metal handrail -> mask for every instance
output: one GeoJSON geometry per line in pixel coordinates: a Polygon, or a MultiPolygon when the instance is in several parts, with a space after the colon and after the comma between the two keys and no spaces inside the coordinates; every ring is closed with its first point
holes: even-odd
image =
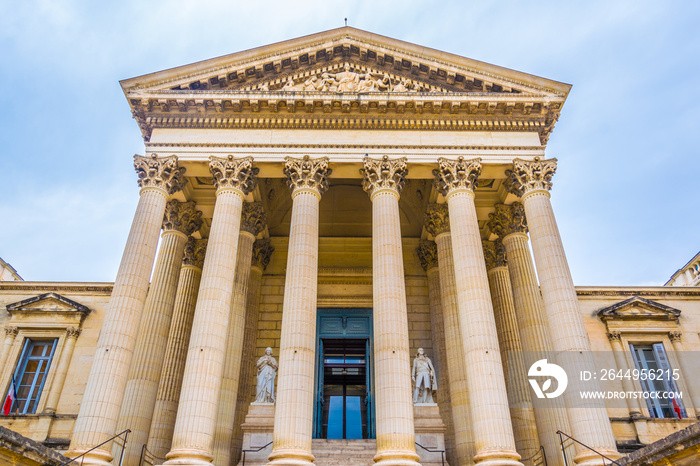
{"type": "Polygon", "coordinates": [[[530,461],[536,457],[541,453],[542,457],[544,461],[544,466],[548,466],[546,455],[546,451],[543,445],[541,445],[539,449],[530,457],[523,459],[519,460],[522,462],[530,461]]]}
{"type": "Polygon", "coordinates": [[[562,437],[563,434],[565,436],[569,439],[577,443],[599,455],[604,459],[603,464],[605,464],[605,459],[609,460],[613,464],[620,466],[622,465],[613,459],[608,457],[589,446],[581,442],[567,434],[559,430],[556,433],[559,435],[561,448],[562,448],[562,452],[565,461],[565,465],[568,466],[568,459],[567,461],[564,445],[564,440],[562,437]]]}
{"type": "Polygon", "coordinates": [[[120,457],[119,464],[121,466],[123,460],[124,450],[128,439],[128,435],[132,431],[129,429],[127,429],[117,434],[96,446],[71,459],[68,461],[61,464],[60,466],[65,466],[81,458],[81,465],[83,464],[84,456],[94,450],[104,445],[117,438],[119,438],[124,435],[122,450],[120,457]]]}
{"type": "Polygon", "coordinates": [[[258,452],[266,448],[274,442],[270,440],[270,442],[263,446],[257,449],[246,449],[242,450],[242,466],[245,466],[245,458],[246,452],[258,452]]]}
{"type": "Polygon", "coordinates": [[[441,460],[442,466],[444,466],[445,456],[445,450],[436,450],[438,449],[433,450],[429,449],[422,445],[417,442],[414,442],[415,444],[423,449],[428,452],[435,453],[439,452],[440,454],[441,452],[441,460]]]}
{"type": "Polygon", "coordinates": [[[152,459],[165,461],[166,459],[167,458],[162,458],[157,456],[148,450],[146,444],[142,445],[141,453],[138,465],[142,466],[144,460],[149,461],[149,464],[153,465],[154,464],[151,460],[152,457],[152,459]]]}

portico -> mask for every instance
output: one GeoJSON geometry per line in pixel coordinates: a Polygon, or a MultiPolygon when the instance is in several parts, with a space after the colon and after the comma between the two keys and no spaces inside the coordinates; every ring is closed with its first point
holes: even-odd
{"type": "MultiPolygon", "coordinates": [[[[557,160],[545,157],[546,143],[571,86],[346,27],[121,82],[145,139],[145,156],[135,157],[141,196],[71,442],[70,454],[77,455],[110,437],[120,427],[134,430],[136,439],[126,453],[127,464],[136,460],[143,444],[167,465],[235,464],[243,448],[268,448],[261,453],[271,465],[311,465],[315,460],[316,438],[329,438],[329,419],[340,419],[343,438],[348,438],[348,406],[361,398],[359,439],[376,439],[375,463],[390,466],[438,464],[429,451],[446,449],[450,465],[518,465],[545,444],[549,465],[562,464],[553,432],[570,428],[576,437],[613,458],[618,456],[604,404],[564,398],[549,423],[542,405],[532,401],[522,371],[528,361],[509,366],[508,352],[529,351],[575,353],[590,351],[549,197],[557,160]],[[432,359],[440,382],[433,403],[414,403],[410,364],[419,347],[432,359]],[[274,401],[255,402],[255,363],[268,346],[279,364],[274,401]],[[521,206],[520,223],[528,225],[542,290],[541,301],[525,234],[493,219],[501,210],[521,206]],[[508,261],[486,266],[482,240],[503,243],[508,261]],[[342,417],[331,417],[331,397],[319,392],[323,386],[341,387],[342,417]],[[157,238],[162,224],[163,236],[156,261],[157,238]],[[337,314],[339,320],[321,320],[319,316],[337,314]],[[356,368],[358,380],[344,378],[356,368]],[[328,367],[329,382],[320,382],[328,367]]],[[[113,457],[107,447],[87,454],[84,464],[107,465],[113,457]]],[[[577,465],[603,464],[585,451],[577,451],[577,465]]],[[[587,368],[592,361],[571,356],[573,366],[587,368]]]]}

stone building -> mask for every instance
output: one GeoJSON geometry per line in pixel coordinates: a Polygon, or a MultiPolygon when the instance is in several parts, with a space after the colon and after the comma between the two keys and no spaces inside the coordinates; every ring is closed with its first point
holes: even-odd
{"type": "MultiPolygon", "coordinates": [[[[325,464],[438,465],[445,450],[449,465],[481,464],[496,465],[539,464],[545,454],[549,465],[562,465],[559,430],[582,443],[565,442],[569,464],[601,465],[632,451],[692,425],[700,408],[699,366],[687,351],[700,349],[700,289],[683,287],[574,287],[550,201],[557,161],[546,153],[547,142],[570,89],[569,85],[346,27],[122,81],[122,88],[145,140],[145,154],[134,156],[140,197],[115,283],[0,282],[1,325],[6,329],[0,360],[0,388],[6,393],[13,382],[19,395],[0,424],[73,458],[129,428],[124,464],[139,464],[146,444],[148,463],[169,465],[238,464],[245,449],[246,464],[298,465],[325,464]],[[430,397],[413,400],[412,362],[420,347],[432,360],[430,397]],[[682,401],[582,398],[584,392],[683,392],[682,401]],[[663,386],[628,377],[601,376],[603,371],[659,370],[674,374],[663,386]],[[554,373],[561,396],[552,396],[551,379],[541,379],[555,361],[568,376],[568,386],[554,373]],[[277,376],[257,384],[256,364],[270,375],[277,376]]],[[[84,455],[84,465],[104,465],[121,458],[121,447],[108,444],[84,455]]]]}

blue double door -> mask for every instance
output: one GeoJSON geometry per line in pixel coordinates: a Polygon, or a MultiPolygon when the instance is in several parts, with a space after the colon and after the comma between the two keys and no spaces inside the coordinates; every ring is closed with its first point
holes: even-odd
{"type": "Polygon", "coordinates": [[[318,316],[317,334],[316,405],[314,420],[314,437],[328,439],[359,439],[374,438],[374,418],[372,398],[371,329],[371,310],[363,309],[320,309],[318,316]]]}

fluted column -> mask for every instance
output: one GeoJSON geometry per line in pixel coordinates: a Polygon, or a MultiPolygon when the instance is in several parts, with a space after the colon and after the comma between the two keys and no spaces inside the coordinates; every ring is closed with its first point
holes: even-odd
{"type": "MultiPolygon", "coordinates": [[[[536,361],[547,359],[553,363],[555,359],[546,315],[528,243],[527,226],[523,205],[516,202],[509,206],[497,203],[494,213],[489,216],[488,228],[501,239],[505,249],[516,313],[517,325],[523,350],[525,367],[529,369],[536,361]]],[[[559,438],[555,431],[560,430],[567,433],[571,431],[566,407],[562,397],[541,399],[536,397],[531,397],[539,439],[545,448],[548,464],[554,466],[563,466],[564,462],[560,450],[559,438]]],[[[567,454],[573,457],[573,445],[568,445],[567,454]]]]}
{"type": "Polygon", "coordinates": [[[9,354],[11,348],[13,344],[18,333],[18,328],[13,326],[6,326],[4,329],[5,333],[5,337],[0,355],[0,367],[5,367],[6,360],[9,354]]]}
{"type": "MultiPolygon", "coordinates": [[[[572,375],[584,370],[595,371],[591,348],[580,310],[576,293],[550,200],[551,179],[556,169],[556,159],[541,160],[536,156],[533,161],[514,159],[513,169],[506,172],[509,179],[509,191],[521,197],[528,223],[545,308],[552,338],[553,347],[557,354],[558,363],[570,374],[568,388],[563,394],[569,416],[573,437],[612,458],[619,458],[604,400],[582,398],[580,392],[584,389],[579,378],[572,375]]],[[[589,466],[603,464],[602,458],[589,450],[577,447],[576,464],[589,466]]],[[[597,381],[587,382],[586,390],[595,390],[600,387],[597,381]]]]}
{"type": "MultiPolygon", "coordinates": [[[[621,332],[617,331],[610,331],[608,336],[612,349],[616,365],[618,370],[624,370],[629,367],[625,356],[629,350],[625,351],[622,344],[621,337],[621,332]]],[[[629,397],[625,399],[630,418],[636,419],[642,416],[641,400],[629,397]]],[[[621,383],[624,391],[628,393],[636,391],[634,384],[631,379],[627,379],[622,376],[621,383]]]]}
{"type": "MultiPolygon", "coordinates": [[[[176,200],[171,200],[167,202],[163,223],[163,232],[161,236],[161,243],[139,328],[136,344],[117,427],[117,431],[132,430],[124,454],[124,461],[128,464],[138,461],[142,446],[147,443],[169,333],[178,281],[182,264],[184,247],[188,236],[198,230],[202,225],[201,213],[195,209],[195,202],[182,203],[176,200]]],[[[115,456],[122,449],[116,446],[115,456]]]]}
{"type": "Polygon", "coordinates": [[[451,235],[449,225],[449,212],[446,204],[429,204],[425,219],[425,227],[429,234],[434,237],[437,245],[441,295],[441,299],[444,315],[445,346],[447,355],[447,367],[455,442],[456,466],[472,465],[475,453],[474,436],[470,413],[469,396],[463,342],[459,325],[459,315],[454,270],[454,262],[451,235]]]}
{"type": "MultiPolygon", "coordinates": [[[[688,355],[684,350],[681,339],[683,334],[679,331],[669,332],[669,339],[670,339],[679,364],[681,372],[685,381],[686,390],[692,403],[696,418],[700,418],[700,398],[697,397],[698,391],[695,386],[695,384],[689,381],[698,380],[693,376],[695,375],[691,369],[694,366],[693,363],[687,360],[688,355]]],[[[688,410],[689,404],[686,400],[686,410],[688,410]]]]}
{"type": "Polygon", "coordinates": [[[510,277],[506,264],[505,251],[500,240],[495,242],[483,241],[487,272],[492,299],[501,355],[505,377],[510,410],[517,452],[524,458],[528,458],[535,454],[540,447],[530,394],[531,389],[527,380],[527,370],[525,366],[518,328],[510,277]]]}
{"type": "Polygon", "coordinates": [[[244,204],[241,222],[241,230],[239,236],[233,294],[231,301],[231,313],[228,326],[228,334],[226,344],[226,358],[219,398],[213,448],[214,464],[219,465],[229,465],[231,458],[232,440],[240,375],[246,317],[246,306],[253,248],[255,237],[265,229],[265,221],[266,215],[262,209],[262,203],[258,202],[244,204]]]}
{"type": "Polygon", "coordinates": [[[450,457],[454,450],[454,433],[451,404],[449,394],[449,383],[447,373],[447,365],[445,349],[445,335],[444,320],[441,295],[437,245],[434,241],[422,240],[416,251],[422,267],[426,272],[428,279],[428,286],[431,322],[431,329],[433,348],[437,362],[436,367],[439,388],[436,401],[440,410],[440,414],[446,427],[446,434],[445,442],[447,451],[450,457]]]}
{"type": "MultiPolygon", "coordinates": [[[[176,156],[158,158],[154,155],[150,157],[134,156],[134,164],[139,177],[140,195],[139,201],[95,350],[95,354],[73,433],[71,444],[67,456],[74,457],[105,441],[116,433],[116,426],[125,390],[126,382],[149,284],[150,277],[167,200],[169,195],[181,189],[184,183],[182,176],[185,169],[178,167],[176,156]]],[[[83,456],[85,465],[108,465],[112,459],[109,445],[105,445],[83,456]]]]}
{"type": "Polygon", "coordinates": [[[468,384],[476,450],[475,461],[490,465],[520,465],[515,445],[491,299],[474,199],[474,191],[481,168],[480,159],[466,160],[462,156],[458,160],[438,159],[439,169],[434,171],[438,190],[447,200],[450,219],[460,326],[464,349],[466,366],[470,372],[467,380],[468,384]]]}
{"type": "Polygon", "coordinates": [[[238,397],[235,417],[231,458],[234,463],[238,461],[242,450],[242,425],[248,410],[250,402],[254,400],[256,383],[255,348],[257,335],[263,271],[269,264],[274,249],[269,238],[256,240],[253,245],[253,249],[247,297],[246,309],[245,336],[244,336],[241,367],[239,381],[238,397]]]}
{"type": "Polygon", "coordinates": [[[49,396],[44,411],[46,413],[55,413],[57,408],[70,364],[77,339],[81,332],[81,329],[77,327],[69,327],[66,331],[66,336],[60,359],[54,380],[51,385],[49,396]]]}
{"type": "Polygon", "coordinates": [[[328,167],[328,157],[313,159],[307,156],[301,159],[287,157],[284,170],[293,200],[284,295],[277,392],[273,439],[273,450],[269,457],[270,465],[309,465],[315,460],[311,452],[314,400],[314,386],[318,273],[318,249],[319,203],[322,195],[328,188],[327,176],[332,172],[328,167]]]}
{"type": "Polygon", "coordinates": [[[369,195],[372,202],[373,304],[373,318],[377,452],[374,458],[375,463],[382,465],[417,465],[418,456],[415,451],[415,439],[411,382],[411,367],[409,351],[407,309],[399,211],[399,199],[407,171],[405,158],[393,159],[384,156],[381,160],[364,157],[363,162],[363,188],[369,195]]]}
{"type": "Polygon", "coordinates": [[[180,272],[167,345],[158,388],[148,441],[148,448],[157,458],[163,458],[170,450],[184,371],[188,345],[190,337],[206,248],[207,240],[195,240],[191,235],[185,245],[183,264],[180,272]]]}
{"type": "Polygon", "coordinates": [[[216,186],[216,199],[188,350],[177,416],[171,450],[166,456],[168,465],[182,465],[209,464],[212,459],[211,450],[217,411],[218,398],[224,367],[227,334],[243,201],[245,197],[257,184],[256,176],[258,169],[252,167],[252,157],[235,159],[230,155],[226,158],[211,157],[209,166],[216,186]]]}

